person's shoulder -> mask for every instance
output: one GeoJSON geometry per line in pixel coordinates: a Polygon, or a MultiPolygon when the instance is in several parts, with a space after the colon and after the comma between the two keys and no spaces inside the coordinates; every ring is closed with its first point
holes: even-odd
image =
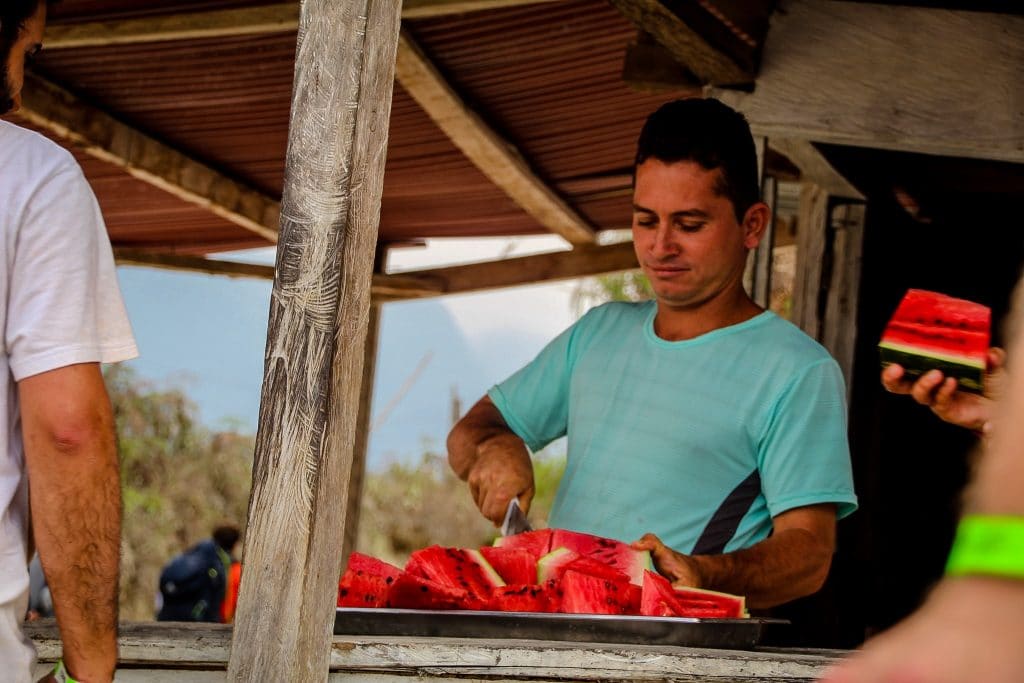
{"type": "Polygon", "coordinates": [[[810,364],[833,359],[828,350],[796,325],[772,312],[768,311],[761,314],[764,319],[762,324],[758,328],[772,352],[803,364],[810,364]]]}
{"type": "Polygon", "coordinates": [[[48,175],[63,170],[77,170],[79,167],[74,157],[69,151],[37,132],[0,120],[0,154],[3,158],[2,164],[7,168],[23,168],[28,176],[48,175]]]}

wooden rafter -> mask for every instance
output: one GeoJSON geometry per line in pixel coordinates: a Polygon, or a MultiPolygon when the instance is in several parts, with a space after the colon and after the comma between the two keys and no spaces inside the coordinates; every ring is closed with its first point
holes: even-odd
{"type": "Polygon", "coordinates": [[[851,199],[864,199],[863,194],[858,190],[830,164],[810,141],[790,138],[773,138],[768,141],[768,145],[789,159],[801,172],[803,179],[813,182],[831,195],[851,199]]]}
{"type": "Polygon", "coordinates": [[[594,243],[594,231],[583,218],[549,187],[535,175],[525,160],[508,142],[504,140],[474,111],[469,107],[441,75],[408,33],[403,30],[400,40],[396,69],[396,79],[438,126],[475,165],[540,224],[574,244],[594,243]]]}
{"type": "MultiPolygon", "coordinates": [[[[297,30],[299,17],[299,4],[295,2],[235,9],[189,12],[132,19],[72,24],[58,24],[47,27],[46,50],[176,40],[262,34],[297,30]]],[[[429,18],[452,14],[549,2],[554,0],[404,0],[402,11],[403,19],[429,18]]]]}
{"type": "MultiPolygon", "coordinates": [[[[571,251],[553,252],[479,263],[405,272],[373,275],[371,294],[376,303],[472,292],[583,277],[638,268],[631,242],[598,247],[580,247],[571,251]]],[[[238,263],[179,254],[154,253],[132,249],[115,249],[115,257],[119,265],[132,265],[233,277],[249,277],[263,279],[274,279],[274,266],[238,263]]]]}
{"type": "Polygon", "coordinates": [[[76,96],[37,76],[28,73],[20,117],[47,132],[53,137],[75,145],[90,155],[119,167],[138,179],[160,188],[188,202],[202,207],[248,230],[273,243],[277,241],[280,206],[278,201],[226,176],[181,152],[117,120],[111,115],[80,100],[76,96]]]}
{"type": "MultiPolygon", "coordinates": [[[[639,29],[649,34],[673,56],[676,61],[690,71],[703,83],[725,86],[744,86],[753,83],[756,75],[758,48],[763,35],[751,36],[730,29],[731,22],[726,24],[722,17],[710,11],[711,3],[690,1],[684,2],[668,0],[611,0],[612,4],[639,29]]],[[[758,2],[753,6],[760,7],[766,3],[758,2]]]]}
{"type": "Polygon", "coordinates": [[[1007,94],[1020,92],[1020,68],[1024,61],[1024,16],[823,0],[791,0],[774,17],[764,46],[763,57],[755,91],[749,94],[711,88],[709,93],[744,112],[755,132],[771,139],[785,138],[941,155],[1024,162],[1024,124],[1019,99],[1007,94]]]}

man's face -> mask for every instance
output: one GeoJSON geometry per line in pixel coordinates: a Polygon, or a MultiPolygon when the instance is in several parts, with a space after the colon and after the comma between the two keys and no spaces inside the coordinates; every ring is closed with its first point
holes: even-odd
{"type": "Polygon", "coordinates": [[[673,308],[696,308],[742,280],[748,249],[757,246],[760,234],[737,220],[732,202],[715,190],[720,170],[709,171],[692,161],[666,163],[651,157],[636,168],[632,232],[638,260],[660,303],[673,308]]]}
{"type": "Polygon", "coordinates": [[[46,2],[40,2],[36,13],[26,21],[24,26],[13,44],[4,69],[0,74],[0,115],[19,110],[21,104],[21,94],[24,78],[24,70],[26,58],[36,53],[41,47],[46,15],[46,2]]]}

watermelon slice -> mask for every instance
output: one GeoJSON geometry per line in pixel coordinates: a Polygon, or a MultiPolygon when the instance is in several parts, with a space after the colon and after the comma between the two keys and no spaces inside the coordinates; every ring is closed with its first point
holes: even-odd
{"type": "Polygon", "coordinates": [[[564,547],[581,555],[592,558],[623,572],[631,583],[641,586],[643,581],[643,571],[653,568],[649,551],[636,551],[627,544],[620,541],[583,533],[559,529],[554,529],[551,539],[551,548],[564,547]]]}
{"type": "Polygon", "coordinates": [[[553,550],[540,558],[536,564],[536,579],[540,583],[559,579],[565,571],[567,566],[581,557],[579,554],[564,547],[560,547],[553,550]]]}
{"type": "Polygon", "coordinates": [[[530,551],[523,548],[510,548],[490,546],[480,547],[480,552],[483,556],[497,572],[506,584],[531,584],[536,580],[537,570],[537,561],[530,551]]]}
{"type": "Polygon", "coordinates": [[[956,378],[961,389],[975,393],[981,393],[987,362],[987,353],[990,343],[991,311],[987,306],[929,291],[912,289],[904,296],[884,331],[879,347],[883,368],[895,363],[903,366],[908,377],[917,377],[933,369],[941,370],[946,376],[956,378]]]}
{"type": "Polygon", "coordinates": [[[562,595],[560,611],[564,613],[599,614],[611,614],[615,615],[628,614],[632,611],[635,600],[635,587],[628,582],[605,579],[570,570],[565,572],[559,582],[562,595]]]}
{"type": "MultiPolygon", "coordinates": [[[[466,590],[452,587],[410,573],[406,571],[397,577],[391,585],[388,595],[387,606],[395,608],[440,610],[457,609],[465,609],[468,604],[475,604],[466,590]]],[[[483,608],[484,604],[478,607],[483,608]]]]}
{"type": "Polygon", "coordinates": [[[646,571],[644,575],[639,612],[644,616],[714,618],[745,618],[749,616],[745,608],[745,599],[740,596],[697,588],[674,588],[666,578],[654,572],[646,571]]]}
{"type": "Polygon", "coordinates": [[[350,556],[346,569],[339,582],[337,606],[377,608],[386,606],[390,587],[402,572],[399,568],[375,558],[354,551],[350,556]]]}
{"type": "Polygon", "coordinates": [[[557,611],[550,608],[549,596],[550,588],[543,585],[533,584],[519,584],[496,588],[492,596],[491,609],[510,612],[542,612],[557,611]]]}
{"type": "Polygon", "coordinates": [[[518,548],[530,552],[534,563],[551,550],[552,529],[541,529],[497,538],[494,542],[494,547],[509,548],[518,548]]]}
{"type": "Polygon", "coordinates": [[[432,546],[412,553],[405,569],[406,573],[424,578],[451,589],[465,591],[469,597],[462,606],[463,609],[484,609],[489,602],[494,588],[506,584],[478,550],[466,550],[436,546],[432,546]]]}

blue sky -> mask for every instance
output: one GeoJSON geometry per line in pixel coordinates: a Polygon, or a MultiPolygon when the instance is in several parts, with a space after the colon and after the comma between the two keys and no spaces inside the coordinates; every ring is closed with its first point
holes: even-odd
{"type": "MultiPolygon", "coordinates": [[[[441,449],[450,424],[451,394],[454,386],[465,410],[493,384],[528,362],[548,341],[575,320],[572,298],[575,283],[557,283],[474,294],[388,304],[383,309],[373,413],[375,425],[370,438],[369,466],[375,469],[393,460],[416,460],[425,448],[441,449]]],[[[238,279],[125,266],[119,269],[119,278],[141,354],[131,365],[146,379],[183,388],[197,405],[202,422],[212,428],[233,427],[256,432],[271,282],[248,279],[238,279]]],[[[566,248],[556,237],[518,239],[437,240],[426,247],[393,252],[389,264],[390,271],[412,269],[566,248]]],[[[233,255],[236,259],[272,263],[272,249],[233,255]]]]}

